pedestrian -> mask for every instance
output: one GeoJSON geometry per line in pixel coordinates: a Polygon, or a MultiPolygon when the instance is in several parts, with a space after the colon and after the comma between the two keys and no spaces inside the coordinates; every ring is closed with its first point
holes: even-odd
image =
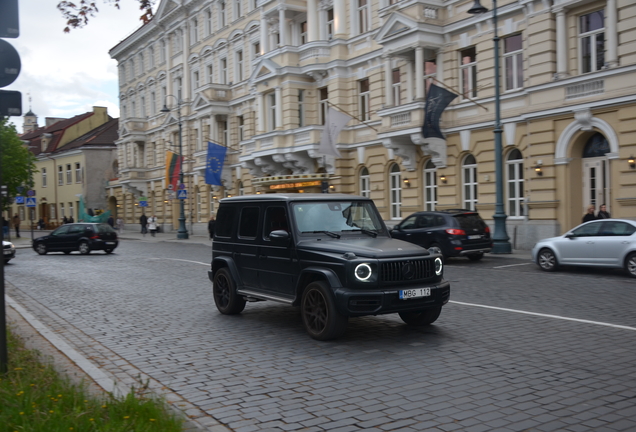
{"type": "Polygon", "coordinates": [[[599,219],[607,219],[611,218],[611,216],[609,212],[607,212],[607,208],[605,204],[602,204],[596,218],[599,219]]]}
{"type": "Polygon", "coordinates": [[[120,217],[118,217],[116,222],[117,226],[117,229],[120,233],[123,232],[124,224],[124,222],[122,218],[120,217]]]}
{"type": "Polygon", "coordinates": [[[139,220],[139,222],[141,226],[141,232],[145,237],[145,235],[147,232],[147,223],[148,219],[146,215],[144,214],[142,214],[139,220]]]}
{"type": "Polygon", "coordinates": [[[12,223],[15,229],[16,234],[16,238],[20,238],[20,228],[21,220],[18,214],[15,214],[13,218],[12,219],[12,223]]]}
{"type": "Polygon", "coordinates": [[[213,239],[215,223],[215,219],[214,214],[212,214],[208,223],[208,227],[209,237],[211,239],[213,239]]]}
{"type": "Polygon", "coordinates": [[[583,223],[595,220],[597,219],[594,213],[595,211],[595,207],[594,205],[590,205],[588,208],[587,212],[584,216],[582,220],[583,223]]]}
{"type": "Polygon", "coordinates": [[[45,222],[43,218],[41,216],[38,221],[38,226],[39,230],[44,230],[45,228],[45,222]]]}
{"type": "Polygon", "coordinates": [[[74,223],[74,219],[72,215],[71,215],[68,220],[68,223],[74,223]]]}
{"type": "Polygon", "coordinates": [[[155,235],[157,231],[157,219],[155,215],[153,215],[147,220],[148,226],[148,228],[150,232],[152,237],[155,237],[155,235]]]}
{"type": "Polygon", "coordinates": [[[108,225],[112,226],[110,227],[113,228],[114,228],[114,219],[111,214],[107,220],[108,225]]]}
{"type": "Polygon", "coordinates": [[[3,234],[5,237],[6,238],[9,234],[9,223],[3,216],[2,218],[2,224],[3,234]]]}
{"type": "Polygon", "coordinates": [[[62,224],[68,224],[69,222],[67,217],[65,216],[64,215],[62,222],[62,224]]]}

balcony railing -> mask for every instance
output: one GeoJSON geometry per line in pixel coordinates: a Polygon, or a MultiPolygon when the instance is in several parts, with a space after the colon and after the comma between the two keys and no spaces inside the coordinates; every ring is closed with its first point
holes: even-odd
{"type": "Polygon", "coordinates": [[[565,89],[565,99],[568,100],[580,98],[604,93],[604,80],[602,79],[579,83],[567,86],[565,89]]]}

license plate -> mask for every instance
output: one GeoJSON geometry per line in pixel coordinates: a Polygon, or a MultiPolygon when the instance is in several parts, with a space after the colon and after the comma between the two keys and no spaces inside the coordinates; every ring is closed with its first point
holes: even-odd
{"type": "Polygon", "coordinates": [[[468,239],[479,239],[483,237],[480,235],[470,235],[469,234],[468,239]]]}
{"type": "Polygon", "coordinates": [[[431,289],[429,288],[416,288],[418,289],[401,290],[399,291],[399,295],[400,299],[409,299],[416,298],[427,297],[431,295],[431,289]]]}
{"type": "Polygon", "coordinates": [[[107,242],[104,244],[109,245],[113,245],[116,243],[114,242],[107,242]]]}

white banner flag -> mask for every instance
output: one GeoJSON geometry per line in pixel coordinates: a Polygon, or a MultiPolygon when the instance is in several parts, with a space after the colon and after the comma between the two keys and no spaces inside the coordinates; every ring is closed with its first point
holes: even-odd
{"type": "Polygon", "coordinates": [[[329,107],[324,129],[321,138],[320,145],[318,150],[320,154],[331,155],[340,158],[341,155],[337,148],[337,140],[339,134],[343,128],[352,118],[352,117],[331,107],[329,107]]]}

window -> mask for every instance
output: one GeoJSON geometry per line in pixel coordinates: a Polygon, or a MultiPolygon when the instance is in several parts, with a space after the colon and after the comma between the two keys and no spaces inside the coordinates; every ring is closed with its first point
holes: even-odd
{"type": "Polygon", "coordinates": [[[132,58],[130,61],[129,74],[130,72],[130,79],[131,81],[134,80],[135,76],[135,66],[134,61],[132,58]]]}
{"type": "Polygon", "coordinates": [[[199,71],[194,71],[193,74],[193,84],[192,82],[193,91],[198,88],[200,87],[200,78],[199,71]]]}
{"type": "Polygon", "coordinates": [[[579,44],[581,67],[581,72],[585,73],[597,71],[602,69],[605,63],[604,53],[605,49],[604,28],[604,10],[600,10],[579,17],[579,44]]]}
{"type": "Polygon", "coordinates": [[[191,25],[191,39],[190,44],[194,44],[198,42],[198,21],[196,18],[192,20],[191,25]]]}
{"type": "Polygon", "coordinates": [[[334,32],[334,12],[333,8],[326,10],[327,18],[326,23],[326,27],[327,39],[329,40],[333,38],[334,32]]]}
{"type": "Polygon", "coordinates": [[[326,118],[328,110],[328,90],[326,87],[319,89],[320,96],[319,109],[319,123],[324,126],[326,122],[326,118]]]}
{"type": "Polygon", "coordinates": [[[137,113],[136,108],[136,103],[133,99],[131,102],[131,117],[136,117],[137,113]]]}
{"type": "Polygon", "coordinates": [[[360,194],[361,196],[369,198],[370,196],[370,177],[368,169],[364,166],[360,172],[360,194]]]}
{"type": "Polygon", "coordinates": [[[238,236],[241,238],[255,238],[257,234],[258,230],[259,218],[259,207],[246,207],[241,210],[239,225],[238,236]]]}
{"type": "Polygon", "coordinates": [[[306,44],[307,42],[307,29],[308,31],[307,25],[307,21],[300,23],[300,45],[306,44]]]}
{"type": "Polygon", "coordinates": [[[390,173],[390,215],[391,219],[401,219],[401,175],[399,165],[394,163],[391,168],[390,173]]]}
{"type": "Polygon", "coordinates": [[[437,173],[435,164],[429,159],[425,166],[424,173],[425,184],[424,199],[424,209],[427,211],[434,211],[437,203],[437,173]]]}
{"type": "Polygon", "coordinates": [[[212,64],[208,64],[206,67],[207,81],[209,83],[213,83],[213,68],[212,64]]]}
{"type": "Polygon", "coordinates": [[[204,27],[205,31],[205,35],[207,36],[211,35],[213,31],[212,20],[212,14],[211,10],[206,10],[205,13],[204,27]]]}
{"type": "Polygon", "coordinates": [[[145,97],[143,96],[142,95],[140,103],[141,105],[141,117],[144,118],[146,117],[146,108],[145,97]]]}
{"type": "Polygon", "coordinates": [[[425,95],[428,94],[428,90],[436,77],[437,70],[436,59],[432,56],[427,60],[425,60],[424,65],[424,69],[425,95]]]}
{"type": "Polygon", "coordinates": [[[477,168],[476,161],[473,155],[469,155],[464,158],[462,168],[463,190],[463,208],[471,210],[475,210],[475,205],[477,202],[477,174],[476,170],[477,168]]]}
{"type": "Polygon", "coordinates": [[[392,70],[392,81],[393,101],[395,106],[401,105],[401,81],[400,68],[392,70]]]}
{"type": "Polygon", "coordinates": [[[357,7],[358,27],[359,31],[358,34],[366,33],[369,29],[369,11],[368,4],[367,0],[357,0],[357,7]]]}
{"type": "Polygon", "coordinates": [[[72,173],[71,164],[66,164],[66,182],[67,184],[71,184],[72,182],[72,173]]]}
{"type": "Polygon", "coordinates": [[[239,180],[237,188],[239,197],[240,196],[243,196],[245,194],[243,182],[239,180]]]}
{"type": "Polygon", "coordinates": [[[270,233],[277,230],[282,230],[289,231],[289,225],[287,219],[286,212],[284,207],[267,207],[265,217],[264,219],[263,234],[264,239],[269,239],[270,233]]]}
{"type": "Polygon", "coordinates": [[[120,78],[122,82],[125,82],[126,80],[126,68],[124,64],[120,64],[119,69],[120,67],[120,78]]]}
{"type": "Polygon", "coordinates": [[[220,75],[221,73],[220,79],[220,83],[222,84],[226,84],[228,83],[227,76],[227,59],[223,57],[220,61],[220,75]]]}
{"type": "Polygon", "coordinates": [[[268,120],[269,130],[271,131],[275,130],[277,126],[276,121],[276,97],[275,93],[269,93],[267,96],[268,120]]]}
{"type": "Polygon", "coordinates": [[[161,40],[160,45],[160,62],[163,63],[166,61],[166,44],[165,40],[161,40]]]}
{"type": "Polygon", "coordinates": [[[359,81],[359,112],[361,121],[368,121],[370,118],[370,90],[369,79],[367,78],[359,81]]]}
{"type": "Polygon", "coordinates": [[[144,74],[145,72],[145,66],[144,57],[143,53],[140,53],[139,56],[140,70],[140,74],[144,74]]]}
{"type": "Polygon", "coordinates": [[[239,142],[244,140],[245,138],[244,121],[244,117],[242,116],[238,116],[238,138],[239,142]]]}
{"type": "Polygon", "coordinates": [[[235,79],[238,83],[239,82],[243,81],[243,51],[241,50],[236,52],[236,70],[235,79]]]}
{"type": "Polygon", "coordinates": [[[75,164],[75,182],[77,183],[81,183],[82,181],[82,172],[81,167],[79,162],[78,162],[76,163],[75,164]]]}
{"type": "Polygon", "coordinates": [[[460,51],[460,73],[462,97],[464,98],[477,97],[477,92],[476,83],[477,78],[476,59],[476,50],[474,47],[460,51]]]}
{"type": "Polygon", "coordinates": [[[226,24],[226,4],[224,1],[220,1],[218,6],[219,12],[219,27],[221,28],[225,26],[226,24]]]}
{"type": "Polygon", "coordinates": [[[228,126],[227,121],[223,121],[219,122],[219,130],[221,134],[221,144],[227,146],[229,142],[228,130],[228,126]]]}
{"type": "Polygon", "coordinates": [[[511,217],[515,217],[524,216],[524,208],[523,204],[524,198],[523,160],[521,152],[517,149],[513,149],[508,155],[506,163],[507,167],[508,197],[508,215],[511,217]]]}
{"type": "Polygon", "coordinates": [[[64,203],[60,203],[60,217],[63,218],[65,217],[65,208],[64,203]]]}
{"type": "Polygon", "coordinates": [[[149,50],[149,68],[151,68],[151,69],[155,67],[155,52],[154,47],[150,47],[149,50]]]}
{"type": "MultiPolygon", "coordinates": [[[[219,237],[232,237],[232,232],[233,226],[236,219],[236,207],[227,206],[219,208],[219,210],[216,218],[215,229],[215,235],[219,237]]],[[[257,218],[254,228],[258,222],[257,218]]]]}
{"type": "Polygon", "coordinates": [[[304,96],[304,90],[299,88],[298,93],[298,121],[299,127],[301,127],[305,126],[305,117],[304,96]]]}
{"type": "Polygon", "coordinates": [[[179,30],[178,30],[172,35],[173,49],[173,54],[177,53],[182,51],[182,41],[181,34],[179,30]]]}
{"type": "Polygon", "coordinates": [[[151,115],[155,115],[156,113],[156,96],[155,92],[151,92],[151,98],[150,113],[151,115]]]}
{"type": "Polygon", "coordinates": [[[177,99],[178,101],[182,101],[182,78],[178,77],[180,78],[176,78],[175,82],[175,86],[177,99]]]}
{"type": "Polygon", "coordinates": [[[235,14],[234,19],[237,19],[241,17],[242,15],[242,13],[241,0],[235,0],[235,14]]]}
{"type": "Polygon", "coordinates": [[[42,168],[41,170],[42,180],[42,187],[47,187],[47,172],[46,168],[42,168]]]}
{"type": "Polygon", "coordinates": [[[518,89],[523,87],[523,66],[522,43],[522,36],[521,34],[504,38],[504,54],[505,76],[505,90],[511,90],[518,89]]]}
{"type": "Polygon", "coordinates": [[[255,42],[253,45],[253,57],[254,59],[260,56],[261,55],[261,51],[260,42],[255,42]]]}
{"type": "Polygon", "coordinates": [[[57,218],[56,213],[56,204],[50,204],[49,207],[49,216],[51,220],[53,220],[57,218]]]}

